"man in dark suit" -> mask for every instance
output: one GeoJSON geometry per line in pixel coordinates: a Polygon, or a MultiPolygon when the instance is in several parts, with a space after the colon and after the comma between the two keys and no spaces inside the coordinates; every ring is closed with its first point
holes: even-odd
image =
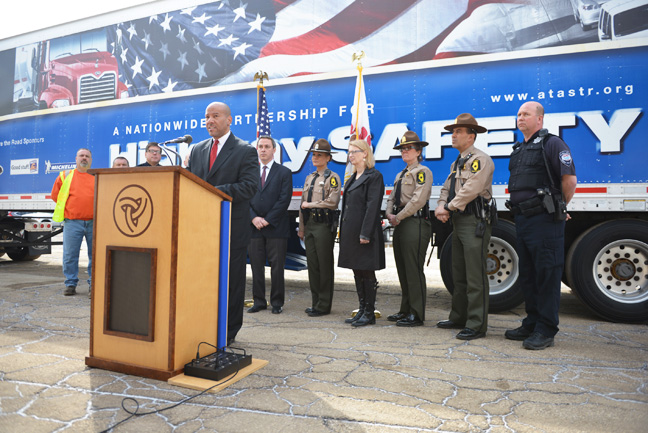
{"type": "Polygon", "coordinates": [[[259,180],[259,167],[256,150],[246,142],[234,136],[230,130],[232,119],[230,108],[222,102],[213,102],[205,110],[206,128],[211,138],[198,143],[192,148],[187,169],[191,172],[232,197],[229,275],[229,294],[227,344],[231,345],[242,325],[245,293],[246,251],[252,232],[249,222],[249,212],[250,200],[257,191],[259,180]]]}
{"type": "Polygon", "coordinates": [[[252,237],[248,247],[248,251],[252,272],[254,305],[248,309],[248,313],[254,313],[267,308],[265,293],[265,264],[267,260],[271,268],[271,289],[270,302],[273,314],[281,314],[284,301],[284,269],[287,247],[287,241],[290,236],[289,219],[287,211],[292,195],[292,173],[288,168],[274,161],[274,154],[276,150],[276,142],[270,136],[260,136],[257,142],[257,150],[260,163],[260,176],[259,189],[251,201],[250,216],[252,227],[252,237]]]}

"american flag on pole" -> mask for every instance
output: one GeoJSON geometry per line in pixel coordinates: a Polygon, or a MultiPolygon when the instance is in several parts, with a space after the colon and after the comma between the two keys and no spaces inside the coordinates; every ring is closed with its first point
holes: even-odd
{"type": "Polygon", "coordinates": [[[261,84],[257,88],[257,100],[258,98],[257,107],[257,139],[261,136],[271,136],[270,122],[268,116],[268,110],[266,98],[265,93],[265,89],[261,84]]]}
{"type": "MultiPolygon", "coordinates": [[[[532,29],[539,19],[544,24],[551,24],[546,11],[539,0],[394,0],[218,0],[213,2],[121,23],[106,28],[109,48],[119,63],[120,80],[127,85],[131,96],[253,81],[254,73],[260,70],[268,71],[269,79],[347,70],[350,56],[360,50],[372,54],[364,60],[364,67],[429,60],[438,55],[437,50],[442,44],[462,51],[453,55],[499,51],[497,23],[480,19],[470,20],[472,14],[505,21],[512,14],[532,29]],[[472,31],[452,33],[464,22],[472,31]]],[[[511,49],[510,41],[504,40],[502,51],[511,49]]],[[[454,53],[445,51],[441,54],[446,57],[454,53]]]]}

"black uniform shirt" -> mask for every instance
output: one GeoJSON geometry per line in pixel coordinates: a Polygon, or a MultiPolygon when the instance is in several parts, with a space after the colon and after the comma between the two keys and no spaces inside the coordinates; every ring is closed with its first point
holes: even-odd
{"type": "MultiPolygon", "coordinates": [[[[576,175],[575,167],[570,150],[567,144],[559,137],[552,135],[545,140],[544,149],[547,160],[555,187],[552,193],[560,193],[562,177],[564,175],[576,175]]],[[[511,202],[518,203],[536,196],[537,190],[523,190],[521,191],[511,191],[511,202]]],[[[529,142],[533,142],[538,136],[539,130],[527,141],[525,141],[523,145],[529,142]]]]}

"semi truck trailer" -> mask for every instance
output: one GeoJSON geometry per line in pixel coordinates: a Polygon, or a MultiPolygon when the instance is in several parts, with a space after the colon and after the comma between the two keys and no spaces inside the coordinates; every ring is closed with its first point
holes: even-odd
{"type": "MultiPolygon", "coordinates": [[[[376,165],[387,183],[385,202],[404,163],[393,147],[406,130],[412,130],[430,144],[424,149],[424,162],[433,172],[434,184],[429,208],[434,209],[443,183],[457,154],[444,127],[461,113],[470,112],[489,132],[479,135],[475,144],[495,160],[493,188],[499,211],[499,222],[493,231],[487,262],[490,285],[490,307],[493,312],[512,309],[522,302],[514,225],[506,206],[509,156],[515,143],[524,137],[516,129],[516,111],[526,101],[538,101],[545,107],[544,127],[570,145],[578,179],[577,191],[567,209],[571,217],[566,226],[564,283],[597,315],[610,321],[639,322],[648,320],[648,153],[646,149],[648,89],[648,39],[644,36],[599,40],[597,27],[583,29],[575,19],[570,1],[461,2],[444,2],[422,1],[319,2],[303,1],[248,1],[248,9],[236,12],[237,5],[219,7],[222,2],[205,3],[183,9],[151,12],[147,15],[115,14],[112,24],[86,31],[103,31],[129,97],[65,106],[16,110],[7,103],[0,119],[0,250],[15,260],[29,260],[47,251],[57,227],[34,227],[48,218],[25,220],[14,212],[53,212],[50,190],[59,171],[73,168],[77,148],[91,148],[94,168],[109,167],[116,156],[125,156],[132,166],[144,161],[144,148],[149,141],[163,142],[190,134],[195,142],[209,137],[204,128],[204,109],[211,101],[223,101],[232,108],[232,132],[254,144],[256,136],[257,85],[252,76],[262,68],[270,78],[264,82],[272,134],[279,144],[276,160],[293,171],[293,199],[289,211],[295,225],[305,177],[314,170],[307,153],[315,139],[327,138],[336,152],[329,167],[343,177],[358,71],[350,53],[365,51],[362,76],[376,165]],[[267,33],[258,42],[261,48],[239,64],[227,64],[222,49],[237,63],[244,54],[233,38],[255,28],[267,33]],[[173,48],[177,43],[211,57],[211,63],[184,64],[185,80],[181,81],[182,49],[173,48]],[[222,66],[210,80],[210,67],[222,66]],[[358,10],[370,15],[371,21],[358,16],[358,10]],[[444,10],[435,17],[428,10],[444,10]],[[331,46],[322,47],[325,36],[331,46]],[[236,28],[245,19],[246,28],[236,28]]],[[[434,221],[433,241],[445,286],[451,291],[451,225],[434,221]]],[[[186,142],[171,144],[162,164],[182,164],[190,145],[186,142]]],[[[21,48],[5,41],[0,54],[1,59],[18,59],[21,48]]],[[[196,229],[196,248],[200,248],[200,229],[196,229]]],[[[299,249],[296,233],[290,244],[299,249]]],[[[0,85],[16,88],[12,81],[0,85]]]]}

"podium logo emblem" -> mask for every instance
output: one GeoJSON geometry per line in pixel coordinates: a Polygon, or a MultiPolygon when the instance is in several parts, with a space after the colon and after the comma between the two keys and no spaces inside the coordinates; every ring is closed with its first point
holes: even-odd
{"type": "Polygon", "coordinates": [[[142,187],[138,185],[128,185],[120,191],[115,200],[113,207],[113,215],[116,226],[121,233],[128,237],[136,237],[142,235],[149,227],[153,218],[153,203],[150,194],[142,187]]]}

